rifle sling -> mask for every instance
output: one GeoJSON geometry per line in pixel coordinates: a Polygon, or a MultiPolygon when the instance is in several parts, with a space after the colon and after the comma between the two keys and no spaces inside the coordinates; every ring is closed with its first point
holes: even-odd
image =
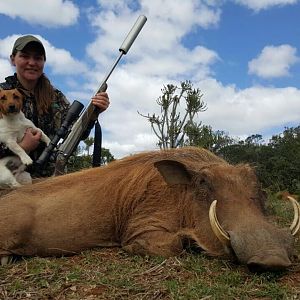
{"type": "Polygon", "coordinates": [[[99,167],[101,164],[101,156],[102,138],[102,132],[100,124],[98,120],[96,120],[95,125],[94,142],[93,157],[92,166],[95,167],[99,167]]]}

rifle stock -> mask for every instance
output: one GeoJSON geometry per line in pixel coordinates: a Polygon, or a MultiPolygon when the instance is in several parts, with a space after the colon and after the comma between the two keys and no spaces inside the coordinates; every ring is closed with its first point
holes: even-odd
{"type": "MultiPolygon", "coordinates": [[[[90,124],[95,122],[98,117],[99,113],[99,109],[90,102],[84,111],[73,125],[68,135],[64,141],[60,145],[58,149],[55,167],[55,176],[59,175],[64,174],[65,166],[68,160],[68,159],[78,146],[83,135],[86,131],[90,124]]],[[[127,54],[131,46],[144,25],[147,20],[145,16],[141,15],[136,21],[119,49],[120,54],[105,77],[97,90],[95,94],[105,91],[107,87],[107,81],[123,55],[127,54]]]]}

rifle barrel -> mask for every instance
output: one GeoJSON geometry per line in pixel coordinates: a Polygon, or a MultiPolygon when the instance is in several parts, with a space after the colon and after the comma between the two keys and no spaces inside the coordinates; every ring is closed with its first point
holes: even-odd
{"type": "MultiPolygon", "coordinates": [[[[93,105],[91,101],[90,101],[86,108],[79,117],[72,127],[72,128],[66,139],[64,141],[60,146],[58,150],[59,154],[64,156],[65,160],[66,161],[76,148],[80,141],[82,135],[85,131],[90,122],[96,120],[99,114],[99,109],[93,105]]],[[[147,20],[146,16],[141,15],[136,21],[120,47],[119,50],[121,53],[113,64],[109,71],[104,78],[97,91],[95,94],[106,90],[107,85],[106,83],[112,73],[123,55],[127,54],[127,53],[141,30],[147,20]]]]}

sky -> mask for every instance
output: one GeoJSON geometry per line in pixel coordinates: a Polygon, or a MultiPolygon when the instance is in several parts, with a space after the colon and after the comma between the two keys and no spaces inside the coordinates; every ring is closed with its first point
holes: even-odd
{"type": "Polygon", "coordinates": [[[285,128],[298,126],[300,115],[300,0],[113,0],[26,0],[0,0],[0,81],[15,72],[10,64],[9,57],[15,39],[24,34],[31,34],[41,39],[45,47],[47,58],[45,72],[55,86],[65,94],[71,103],[76,99],[86,106],[119,55],[119,48],[139,15],[146,15],[147,21],[128,53],[122,59],[108,80],[108,91],[110,99],[110,108],[99,116],[103,134],[103,145],[117,158],[145,150],[157,149],[157,139],[147,119],[137,114],[160,113],[160,108],[156,101],[162,94],[162,88],[168,84],[180,85],[181,81],[190,80],[194,88],[200,89],[208,109],[198,114],[196,120],[217,130],[224,131],[233,137],[243,139],[253,134],[261,134],[266,141],[273,135],[281,133],[285,128]]]}

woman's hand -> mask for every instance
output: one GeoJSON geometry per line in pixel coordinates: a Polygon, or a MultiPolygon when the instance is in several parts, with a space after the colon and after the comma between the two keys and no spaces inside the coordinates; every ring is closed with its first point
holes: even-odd
{"type": "Polygon", "coordinates": [[[23,138],[19,144],[27,153],[29,153],[37,148],[40,142],[41,136],[41,132],[32,128],[27,128],[23,137],[23,138]]]}
{"type": "Polygon", "coordinates": [[[94,96],[93,96],[91,100],[92,100],[92,104],[99,108],[101,113],[102,112],[105,111],[108,107],[110,103],[109,100],[108,94],[105,92],[102,92],[98,93],[94,96]]]}

